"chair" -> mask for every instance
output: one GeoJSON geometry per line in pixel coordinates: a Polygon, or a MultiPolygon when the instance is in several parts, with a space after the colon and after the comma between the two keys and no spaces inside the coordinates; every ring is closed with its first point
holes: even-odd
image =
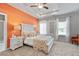
{"type": "Polygon", "coordinates": [[[71,37],[71,40],[72,44],[76,44],[79,45],[79,35],[71,37]]]}

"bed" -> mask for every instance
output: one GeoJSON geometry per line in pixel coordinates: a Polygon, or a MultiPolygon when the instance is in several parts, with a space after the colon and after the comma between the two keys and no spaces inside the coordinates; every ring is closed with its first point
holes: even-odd
{"type": "Polygon", "coordinates": [[[33,25],[29,24],[22,24],[22,34],[24,37],[24,44],[28,45],[33,46],[33,39],[36,35],[35,29],[33,25]]]}
{"type": "Polygon", "coordinates": [[[22,24],[22,30],[24,38],[24,44],[31,46],[33,46],[34,49],[36,49],[44,51],[46,53],[48,53],[50,50],[53,44],[54,40],[54,38],[50,35],[46,34],[48,35],[42,35],[38,34],[34,31],[34,27],[32,25],[28,25],[30,26],[24,24],[23,26],[22,24]],[[27,30],[27,28],[28,28],[28,29],[27,30]]]}
{"type": "Polygon", "coordinates": [[[49,53],[51,48],[52,48],[54,42],[54,38],[52,36],[48,35],[38,35],[36,39],[34,39],[34,44],[33,45],[35,50],[39,50],[45,52],[45,53],[49,53]]]}

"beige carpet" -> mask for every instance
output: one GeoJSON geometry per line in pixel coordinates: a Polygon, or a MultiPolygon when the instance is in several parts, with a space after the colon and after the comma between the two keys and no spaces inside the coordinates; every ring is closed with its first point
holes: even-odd
{"type": "Polygon", "coordinates": [[[28,46],[24,46],[15,50],[14,51],[10,50],[3,52],[0,53],[1,56],[79,56],[79,47],[75,45],[73,45],[68,43],[60,42],[55,41],[54,44],[51,49],[50,53],[48,54],[47,55],[42,52],[37,51],[33,50],[33,48],[28,46]]]}

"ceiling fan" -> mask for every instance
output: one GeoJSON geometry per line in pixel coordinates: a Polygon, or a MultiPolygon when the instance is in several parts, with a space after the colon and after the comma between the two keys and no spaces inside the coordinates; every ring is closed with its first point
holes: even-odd
{"type": "Polygon", "coordinates": [[[34,3],[30,4],[30,7],[36,7],[41,9],[42,8],[48,9],[47,3],[34,3]]]}

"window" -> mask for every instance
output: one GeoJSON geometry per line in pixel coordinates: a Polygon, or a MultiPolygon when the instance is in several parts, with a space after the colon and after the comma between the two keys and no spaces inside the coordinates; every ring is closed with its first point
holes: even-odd
{"type": "Polygon", "coordinates": [[[67,26],[67,22],[65,21],[63,22],[58,22],[58,35],[66,35],[66,31],[67,27],[66,24],[67,26]]]}
{"type": "Polygon", "coordinates": [[[47,29],[46,22],[42,22],[38,25],[40,25],[40,34],[47,34],[46,27],[47,29]]]}

